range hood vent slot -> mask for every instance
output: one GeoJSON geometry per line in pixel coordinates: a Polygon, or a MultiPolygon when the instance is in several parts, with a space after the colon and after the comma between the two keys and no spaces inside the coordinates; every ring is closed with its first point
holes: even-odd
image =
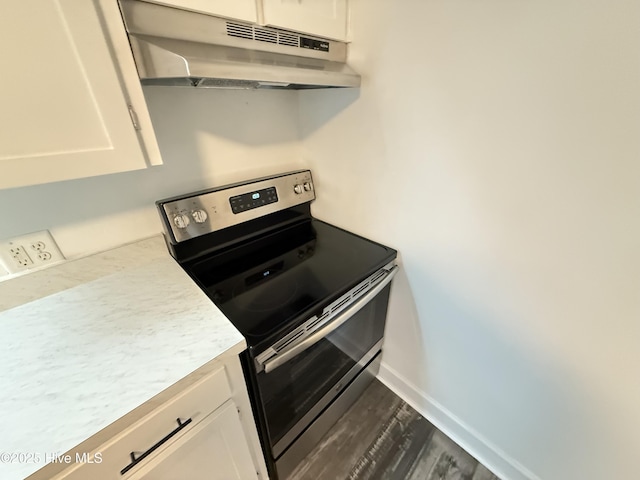
{"type": "Polygon", "coordinates": [[[278,44],[278,37],[277,32],[273,32],[266,29],[256,28],[254,26],[254,32],[255,40],[262,41],[270,43],[278,44]]]}
{"type": "Polygon", "coordinates": [[[278,35],[278,42],[280,45],[284,45],[296,47],[300,47],[300,36],[294,33],[292,33],[281,31],[278,35]]]}
{"type": "Polygon", "coordinates": [[[249,25],[237,23],[227,22],[226,25],[228,35],[234,37],[250,39],[254,40],[253,26],[249,25]]]}
{"type": "Polygon", "coordinates": [[[300,37],[297,33],[252,25],[228,21],[226,24],[227,34],[232,37],[241,38],[258,41],[294,47],[300,47],[300,37]]]}

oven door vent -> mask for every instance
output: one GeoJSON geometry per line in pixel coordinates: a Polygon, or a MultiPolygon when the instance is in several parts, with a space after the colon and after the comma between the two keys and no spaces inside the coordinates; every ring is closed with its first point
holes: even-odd
{"type": "Polygon", "coordinates": [[[347,294],[347,296],[341,300],[336,304],[330,308],[331,313],[333,313],[339,310],[340,309],[348,302],[352,299],[352,294],[347,294]]]}
{"type": "Polygon", "coordinates": [[[369,282],[366,282],[365,284],[360,287],[357,288],[353,291],[352,296],[354,298],[358,296],[362,293],[367,290],[369,286],[369,282]]]}
{"type": "Polygon", "coordinates": [[[378,281],[383,275],[384,277],[385,271],[383,270],[381,271],[379,271],[370,277],[370,284],[372,285],[378,281]]]}
{"type": "Polygon", "coordinates": [[[326,313],[317,318],[306,323],[305,324],[305,331],[311,331],[314,327],[322,322],[326,319],[329,314],[330,313],[326,313]]]}
{"type": "Polygon", "coordinates": [[[303,330],[298,331],[297,329],[293,334],[289,335],[284,339],[276,344],[272,347],[276,352],[280,351],[285,348],[305,333],[304,332],[303,330]]]}

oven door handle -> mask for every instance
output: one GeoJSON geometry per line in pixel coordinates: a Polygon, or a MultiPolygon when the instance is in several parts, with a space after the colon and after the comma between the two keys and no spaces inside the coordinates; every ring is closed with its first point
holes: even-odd
{"type": "Polygon", "coordinates": [[[332,321],[305,338],[298,343],[294,344],[278,353],[276,356],[272,357],[263,364],[265,373],[269,373],[309,348],[336,330],[358,312],[389,284],[398,271],[399,266],[395,265],[388,272],[385,278],[381,281],[364,296],[358,300],[350,307],[332,321]]]}

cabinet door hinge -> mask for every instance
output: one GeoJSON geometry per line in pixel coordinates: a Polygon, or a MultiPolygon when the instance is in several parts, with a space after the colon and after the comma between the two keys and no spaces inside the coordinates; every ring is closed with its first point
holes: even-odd
{"type": "Polygon", "coordinates": [[[140,131],[141,129],[136,112],[131,104],[129,104],[128,107],[129,113],[135,130],[140,131]]]}

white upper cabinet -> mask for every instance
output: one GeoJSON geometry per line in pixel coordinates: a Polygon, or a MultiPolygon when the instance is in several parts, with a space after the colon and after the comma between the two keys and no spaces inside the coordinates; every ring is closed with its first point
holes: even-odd
{"type": "Polygon", "coordinates": [[[257,15],[256,0],[150,0],[154,3],[161,4],[208,14],[242,20],[253,23],[257,22],[257,15]]]}
{"type": "Polygon", "coordinates": [[[348,10],[348,0],[149,0],[155,3],[172,6],[179,8],[271,26],[343,41],[347,40],[348,10]]]}
{"type": "Polygon", "coordinates": [[[347,40],[348,8],[348,0],[262,0],[264,13],[264,23],[268,25],[343,41],[347,40]]]}
{"type": "Polygon", "coordinates": [[[0,6],[0,42],[3,46],[1,52],[0,99],[0,189],[140,169],[162,162],[118,7],[114,0],[21,0],[2,2],[0,6]]]}

